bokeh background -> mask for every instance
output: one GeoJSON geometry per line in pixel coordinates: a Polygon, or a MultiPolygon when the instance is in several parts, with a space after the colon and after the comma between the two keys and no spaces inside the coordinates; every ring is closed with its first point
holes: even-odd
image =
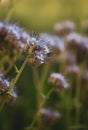
{"type": "MultiPolygon", "coordinates": [[[[29,31],[40,32],[53,32],[53,26],[56,22],[60,22],[68,19],[71,20],[72,20],[77,24],[78,30],[80,30],[81,32],[80,26],[84,20],[88,18],[88,0],[1,0],[0,3],[0,20],[3,21],[10,21],[16,23],[29,31]]],[[[0,114],[0,130],[24,130],[24,127],[30,124],[36,112],[36,94],[33,79],[33,71],[31,67],[27,65],[22,74],[17,84],[18,90],[17,88],[18,98],[14,105],[6,105],[0,114]]],[[[65,120],[64,120],[58,124],[53,128],[51,129],[59,130],[57,129],[66,130],[65,125],[65,120]]],[[[7,76],[9,76],[11,78],[15,75],[14,70],[15,69],[11,69],[7,76]]],[[[85,116],[83,122],[88,123],[88,111],[85,116]]],[[[21,60],[16,63],[19,67],[21,65],[23,61],[21,60]]],[[[58,70],[57,67],[58,66],[52,66],[50,67],[54,70],[58,70]]],[[[42,67],[43,66],[41,66],[38,71],[41,76],[42,67]]],[[[54,94],[54,99],[57,100],[57,96],[55,95],[54,94]]],[[[54,105],[55,104],[50,102],[49,106],[51,103],[54,107],[54,105]]],[[[63,111],[65,119],[65,110],[64,113],[63,111]]],[[[47,75],[46,80],[48,76],[49,75],[47,75]]],[[[52,96],[52,100],[53,102],[53,98],[52,96]]],[[[85,129],[81,129],[79,130],[83,130],[85,129]]],[[[47,85],[46,83],[45,86],[47,85]]]]}
{"type": "Polygon", "coordinates": [[[43,0],[45,1],[41,0],[1,0],[0,7],[0,18],[1,20],[10,19],[6,17],[11,17],[10,18],[11,21],[15,21],[22,25],[28,29],[40,31],[44,31],[49,30],[50,32],[53,28],[53,24],[58,21],[62,21],[68,19],[69,19],[73,20],[77,22],[77,24],[80,24],[80,22],[88,17],[88,8],[87,10],[88,1],[86,0],[43,0]],[[10,16],[6,16],[8,15],[8,11],[10,12],[9,15],[10,16]]]}

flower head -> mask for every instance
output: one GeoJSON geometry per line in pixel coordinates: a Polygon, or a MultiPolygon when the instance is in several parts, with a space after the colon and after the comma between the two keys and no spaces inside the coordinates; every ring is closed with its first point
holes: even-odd
{"type": "Polygon", "coordinates": [[[79,47],[82,42],[83,38],[80,34],[76,33],[72,32],[74,33],[71,33],[67,35],[65,41],[66,39],[67,47],[68,49],[72,51],[76,51],[78,47],[79,47]]]}
{"type": "Polygon", "coordinates": [[[29,58],[28,63],[38,66],[43,63],[44,63],[47,58],[49,58],[51,51],[50,47],[49,46],[47,41],[39,38],[40,37],[37,37],[31,36],[29,40],[28,41],[26,51],[29,56],[29,58]]]}
{"type": "Polygon", "coordinates": [[[68,88],[69,85],[67,81],[64,77],[64,76],[59,73],[52,73],[49,78],[49,82],[56,86],[60,87],[61,88],[68,88]]]}
{"type": "Polygon", "coordinates": [[[56,111],[57,110],[53,110],[46,108],[42,108],[40,111],[40,115],[42,119],[46,122],[50,123],[54,123],[56,121],[61,118],[61,116],[60,112],[56,111]]]}

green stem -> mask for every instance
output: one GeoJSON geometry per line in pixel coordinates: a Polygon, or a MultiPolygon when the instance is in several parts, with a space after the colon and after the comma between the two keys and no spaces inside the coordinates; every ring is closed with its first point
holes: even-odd
{"type": "Polygon", "coordinates": [[[39,76],[38,70],[35,68],[33,68],[33,74],[34,84],[36,89],[37,97],[37,107],[39,108],[40,107],[41,97],[41,86],[39,76]]]}
{"type": "MultiPolygon", "coordinates": [[[[19,78],[24,68],[25,67],[28,60],[28,57],[30,56],[27,56],[19,71],[17,75],[13,81],[12,82],[9,88],[7,93],[10,93],[12,89],[13,89],[19,78]]],[[[0,113],[3,108],[7,100],[5,99],[4,98],[2,105],[0,107],[0,113]]]]}
{"type": "Polygon", "coordinates": [[[26,66],[28,59],[29,56],[27,56],[19,71],[17,75],[13,81],[12,82],[9,88],[9,91],[11,91],[14,87],[18,80],[21,74],[24,69],[25,65],[26,66]]]}
{"type": "Polygon", "coordinates": [[[42,88],[43,90],[44,83],[47,75],[51,65],[49,62],[49,64],[45,64],[42,72],[41,83],[42,88]]]}
{"type": "Polygon", "coordinates": [[[69,125],[70,125],[71,121],[70,114],[72,105],[71,107],[72,103],[71,105],[71,95],[67,96],[66,94],[67,98],[66,96],[66,129],[68,130],[69,125]]]}
{"type": "Polygon", "coordinates": [[[26,130],[30,130],[34,128],[33,127],[36,121],[40,111],[47,99],[48,98],[49,98],[52,93],[55,89],[53,88],[51,89],[50,89],[43,100],[40,105],[40,107],[35,116],[30,126],[26,128],[26,130]]]}
{"type": "Polygon", "coordinates": [[[80,67],[80,71],[77,76],[77,84],[76,88],[77,86],[76,91],[76,125],[78,125],[80,116],[80,93],[81,81],[81,77],[83,69],[84,68],[80,67]]]}

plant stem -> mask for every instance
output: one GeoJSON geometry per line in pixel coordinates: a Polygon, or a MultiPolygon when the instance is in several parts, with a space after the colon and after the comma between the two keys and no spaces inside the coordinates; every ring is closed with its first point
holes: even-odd
{"type": "Polygon", "coordinates": [[[45,80],[47,75],[51,65],[50,63],[46,64],[45,64],[43,69],[41,78],[41,82],[42,90],[45,82],[45,80]]]}
{"type": "Polygon", "coordinates": [[[11,91],[14,87],[18,80],[21,74],[24,69],[25,65],[26,66],[28,59],[29,56],[27,56],[19,71],[17,75],[13,81],[12,82],[9,88],[9,91],[11,91]]]}
{"type": "Polygon", "coordinates": [[[80,67],[80,71],[77,76],[77,84],[76,88],[77,86],[76,91],[76,125],[78,125],[80,116],[80,93],[81,81],[81,77],[83,69],[84,68],[80,67]]]}
{"type": "MultiPolygon", "coordinates": [[[[12,81],[7,93],[7,94],[11,92],[11,91],[14,87],[18,80],[24,68],[25,67],[28,60],[28,57],[30,56],[27,56],[19,71],[17,75],[13,81],[12,81]]],[[[3,108],[7,100],[6,101],[6,97],[3,101],[3,102],[0,107],[0,113],[3,108]]]]}
{"type": "Polygon", "coordinates": [[[55,89],[56,88],[51,88],[53,89],[50,89],[43,100],[40,105],[40,107],[35,116],[30,126],[24,129],[29,130],[33,129],[33,127],[38,116],[41,109],[46,101],[50,96],[55,89]]]}
{"type": "Polygon", "coordinates": [[[39,110],[41,99],[41,86],[39,76],[38,70],[35,68],[33,68],[33,74],[34,84],[36,89],[37,95],[37,107],[39,110]]]}

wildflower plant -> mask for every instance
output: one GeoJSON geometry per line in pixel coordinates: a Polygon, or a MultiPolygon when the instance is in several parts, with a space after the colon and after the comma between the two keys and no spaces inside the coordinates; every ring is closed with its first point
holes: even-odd
{"type": "Polygon", "coordinates": [[[37,107],[36,112],[33,116],[30,123],[27,124],[24,129],[28,130],[33,129],[37,130],[46,128],[49,129],[55,125],[58,125],[58,122],[66,122],[64,128],[68,130],[74,125],[76,130],[76,127],[85,128],[85,126],[80,126],[81,120],[80,121],[81,111],[83,108],[82,103],[84,103],[87,96],[87,92],[88,76],[87,68],[88,61],[87,63],[88,53],[88,44],[87,46],[88,39],[87,37],[77,33],[78,32],[74,32],[76,27],[74,23],[70,21],[66,21],[60,24],[62,25],[56,24],[55,26],[55,30],[57,34],[39,33],[38,35],[34,35],[24,29],[13,23],[0,22],[0,59],[1,57],[0,64],[0,111],[1,113],[5,105],[14,103],[19,95],[17,95],[17,90],[18,88],[17,83],[22,74],[23,71],[26,65],[31,65],[33,72],[34,84],[36,89],[37,107]],[[9,71],[14,68],[17,75],[11,78],[10,80],[9,75],[10,77],[9,71]],[[21,56],[23,56],[21,68],[17,67],[16,62],[18,62],[21,56]],[[56,65],[58,69],[56,73],[56,70],[52,69],[52,65],[56,65]],[[42,72],[38,72],[38,67],[42,68],[42,72]],[[57,35],[60,33],[64,33],[61,37],[57,35]],[[53,103],[49,107],[50,99],[53,103]],[[86,91],[83,90],[82,85],[83,85],[86,91]],[[6,69],[5,67],[6,63],[8,64],[6,69]],[[48,88],[46,92],[45,87],[48,88]],[[57,66],[56,63],[60,64],[57,66]],[[64,28],[60,28],[60,26],[63,27],[64,28]],[[58,100],[53,99],[57,98],[58,100]],[[48,126],[45,125],[48,123],[48,126]],[[56,95],[56,97],[52,97],[56,95]],[[86,81],[86,86],[85,84],[86,81]],[[65,110],[65,115],[64,113],[65,110]]]}

